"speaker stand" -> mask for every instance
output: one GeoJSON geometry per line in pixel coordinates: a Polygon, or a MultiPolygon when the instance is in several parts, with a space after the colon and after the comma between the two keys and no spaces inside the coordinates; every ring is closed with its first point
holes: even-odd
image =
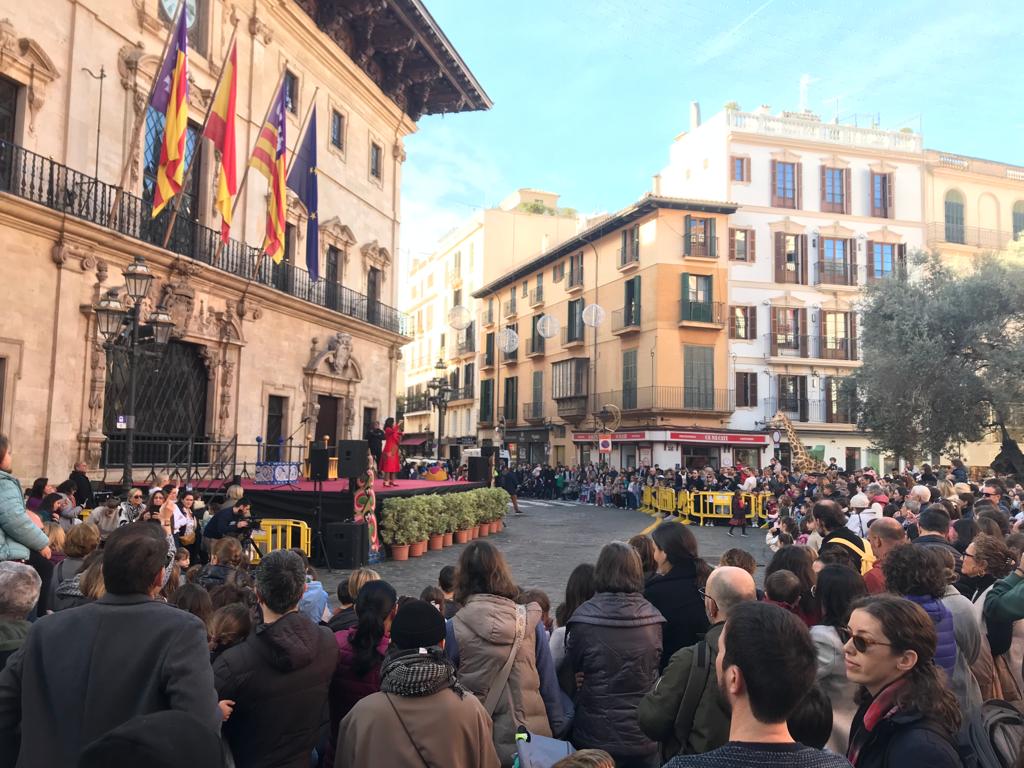
{"type": "Polygon", "coordinates": [[[324,560],[328,573],[333,573],[328,551],[324,537],[323,529],[322,508],[323,480],[314,480],[313,483],[317,497],[315,512],[315,526],[314,539],[324,560]]]}

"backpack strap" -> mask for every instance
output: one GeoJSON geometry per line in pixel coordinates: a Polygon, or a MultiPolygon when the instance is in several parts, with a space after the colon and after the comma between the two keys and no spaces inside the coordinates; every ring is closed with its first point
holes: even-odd
{"type": "Polygon", "coordinates": [[[507,682],[521,643],[525,635],[527,614],[526,607],[521,605],[517,605],[515,635],[510,653],[505,663],[498,673],[492,680],[487,696],[484,702],[484,707],[489,716],[493,716],[494,711],[507,682]]]}
{"type": "Polygon", "coordinates": [[[390,693],[384,693],[386,699],[391,706],[403,729],[408,739],[413,746],[423,764],[427,768],[431,768],[431,764],[425,758],[419,746],[410,733],[406,724],[392,701],[390,693]]]}
{"type": "MultiPolygon", "coordinates": [[[[706,689],[710,677],[711,667],[707,640],[702,640],[693,647],[693,657],[691,666],[676,722],[678,732],[689,734],[692,729],[696,711],[706,689]]],[[[685,752],[685,741],[680,747],[685,752]]]]}

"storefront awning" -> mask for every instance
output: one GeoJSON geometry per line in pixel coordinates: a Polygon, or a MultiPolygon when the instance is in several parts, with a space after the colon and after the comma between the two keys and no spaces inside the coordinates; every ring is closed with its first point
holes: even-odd
{"type": "Polygon", "coordinates": [[[413,447],[422,445],[427,442],[427,437],[415,437],[413,438],[408,438],[401,440],[400,445],[413,447]]]}

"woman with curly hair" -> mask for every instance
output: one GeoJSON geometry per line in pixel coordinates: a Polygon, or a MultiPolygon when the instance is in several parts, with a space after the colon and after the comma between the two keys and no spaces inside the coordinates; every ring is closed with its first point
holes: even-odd
{"type": "Polygon", "coordinates": [[[960,768],[961,761],[953,741],[960,725],[961,713],[954,696],[947,688],[934,663],[938,639],[934,623],[923,608],[911,601],[887,595],[863,598],[854,604],[848,627],[842,628],[847,678],[860,686],[857,696],[859,708],[853,720],[847,757],[855,768],[874,768],[878,766],[927,766],[931,768],[960,768]]]}
{"type": "Polygon", "coordinates": [[[975,590],[973,595],[969,595],[974,604],[976,618],[986,639],[991,655],[998,689],[989,691],[999,698],[1009,701],[1019,701],[1021,697],[1021,650],[1014,648],[1015,621],[983,616],[983,609],[988,595],[997,581],[1004,578],[1014,570],[1017,560],[1013,551],[999,538],[982,534],[976,537],[964,552],[963,575],[970,578],[975,590]]]}

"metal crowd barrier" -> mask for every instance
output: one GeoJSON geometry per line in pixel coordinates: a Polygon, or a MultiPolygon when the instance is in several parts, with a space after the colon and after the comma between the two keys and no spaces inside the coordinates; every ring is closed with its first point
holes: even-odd
{"type": "Polygon", "coordinates": [[[266,553],[271,551],[296,547],[300,547],[307,557],[311,557],[312,533],[311,528],[304,522],[295,520],[260,518],[261,530],[252,532],[252,541],[258,545],[259,551],[253,550],[251,556],[251,563],[258,563],[260,558],[259,552],[266,553]]]}

